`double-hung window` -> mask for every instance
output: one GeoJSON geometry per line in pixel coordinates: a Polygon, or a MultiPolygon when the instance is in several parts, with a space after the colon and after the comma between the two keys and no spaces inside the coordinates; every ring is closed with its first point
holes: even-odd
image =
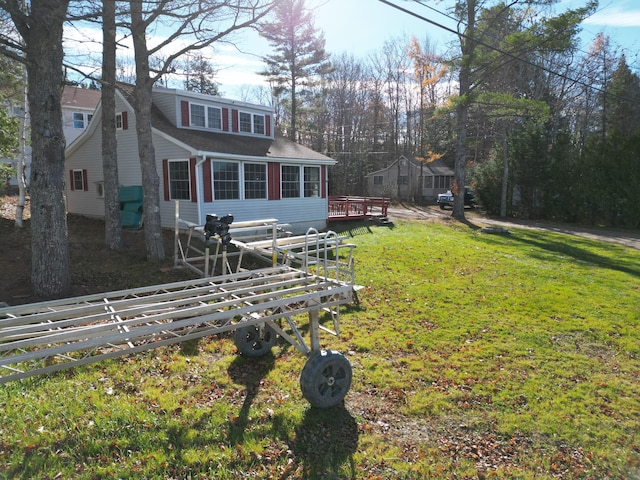
{"type": "Polygon", "coordinates": [[[267,170],[265,164],[258,164],[244,163],[244,199],[267,199],[267,170]]]}
{"type": "Polygon", "coordinates": [[[215,200],[229,200],[240,199],[239,163],[233,162],[216,161],[212,162],[213,176],[213,192],[215,200]]]}
{"type": "Polygon", "coordinates": [[[300,166],[283,165],[281,172],[281,180],[282,198],[296,198],[300,197],[300,166]]]}
{"type": "Polygon", "coordinates": [[[74,169],[72,173],[72,190],[80,191],[87,190],[88,184],[87,186],[86,171],[81,169],[74,169]]]}
{"type": "Polygon", "coordinates": [[[170,160],[168,164],[169,187],[171,200],[191,200],[191,194],[189,168],[189,160],[170,160]]]}
{"type": "Polygon", "coordinates": [[[311,197],[320,197],[320,167],[310,167],[304,166],[304,197],[308,198],[311,197]]]}
{"type": "Polygon", "coordinates": [[[190,125],[198,127],[206,127],[205,106],[196,104],[190,104],[190,125]]]}
{"type": "Polygon", "coordinates": [[[265,116],[263,115],[253,114],[245,112],[239,112],[239,131],[243,133],[251,133],[265,135],[265,116]]]}
{"type": "Polygon", "coordinates": [[[222,130],[222,118],[221,109],[216,107],[207,107],[207,128],[222,130]]]}
{"type": "Polygon", "coordinates": [[[74,129],[84,129],[85,127],[84,113],[73,113],[73,125],[74,129]]]}

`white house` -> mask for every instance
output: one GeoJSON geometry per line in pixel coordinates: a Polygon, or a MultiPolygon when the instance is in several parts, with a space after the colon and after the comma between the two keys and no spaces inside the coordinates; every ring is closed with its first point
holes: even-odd
{"type": "MultiPolygon", "coordinates": [[[[327,185],[327,167],[336,163],[332,159],[286,139],[274,132],[273,108],[175,89],[153,88],[152,125],[157,170],[160,178],[160,208],[163,227],[174,226],[175,202],[179,202],[180,218],[193,223],[204,224],[206,215],[212,213],[220,215],[232,214],[237,222],[276,217],[281,223],[290,224],[294,233],[304,232],[310,227],[321,229],[326,227],[328,212],[327,185]]],[[[101,109],[99,105],[87,129],[67,148],[66,155],[69,182],[66,188],[68,211],[74,214],[104,217],[103,176],[101,156],[101,109]]],[[[131,85],[119,84],[116,94],[117,149],[120,186],[138,186],[142,185],[131,85]]]]}

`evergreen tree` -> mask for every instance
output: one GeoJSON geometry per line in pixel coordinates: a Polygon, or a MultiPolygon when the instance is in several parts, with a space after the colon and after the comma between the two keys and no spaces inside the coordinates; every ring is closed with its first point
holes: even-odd
{"type": "Polygon", "coordinates": [[[325,51],[325,41],[324,34],[318,31],[314,25],[312,12],[306,9],[303,0],[280,0],[274,10],[274,21],[263,23],[260,28],[260,34],[267,39],[274,49],[275,53],[262,58],[267,64],[267,69],[260,74],[267,76],[274,86],[274,96],[279,97],[285,93],[289,94],[290,103],[288,107],[290,115],[288,130],[288,135],[291,140],[296,140],[297,134],[297,126],[300,115],[299,107],[303,104],[302,98],[309,93],[309,89],[315,84],[317,76],[330,71],[329,55],[325,51]]]}
{"type": "Polygon", "coordinates": [[[626,62],[624,54],[621,58],[615,71],[608,89],[610,111],[607,119],[609,124],[609,130],[614,129],[622,134],[631,135],[640,131],[640,77],[632,72],[626,62]]]}
{"type": "Polygon", "coordinates": [[[213,79],[216,73],[216,71],[210,61],[205,58],[201,53],[193,57],[189,57],[185,62],[185,79],[184,86],[186,90],[204,94],[216,96],[220,94],[217,83],[213,79]]]}

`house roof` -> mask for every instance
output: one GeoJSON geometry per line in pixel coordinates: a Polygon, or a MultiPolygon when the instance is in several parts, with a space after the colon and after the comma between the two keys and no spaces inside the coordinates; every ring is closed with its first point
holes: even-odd
{"type": "Polygon", "coordinates": [[[61,101],[62,107],[68,107],[95,110],[101,99],[101,91],[97,90],[73,87],[74,86],[64,85],[61,101]]]}
{"type": "MultiPolygon", "coordinates": [[[[252,157],[263,157],[269,159],[309,160],[324,163],[334,164],[335,160],[289,140],[277,133],[274,138],[233,134],[228,132],[216,132],[204,131],[176,127],[161,111],[156,105],[152,105],[151,115],[152,119],[152,127],[173,139],[205,155],[217,154],[252,157]]],[[[133,85],[119,83],[118,87],[129,104],[133,106],[133,85]]]]}
{"type": "Polygon", "coordinates": [[[410,158],[403,155],[401,156],[385,168],[371,173],[364,177],[369,177],[387,171],[395,167],[400,159],[403,158],[413,165],[414,168],[421,168],[422,164],[423,174],[430,174],[435,176],[439,175],[444,176],[453,176],[454,172],[450,167],[446,165],[442,158],[429,162],[422,162],[413,157],[410,158]]]}

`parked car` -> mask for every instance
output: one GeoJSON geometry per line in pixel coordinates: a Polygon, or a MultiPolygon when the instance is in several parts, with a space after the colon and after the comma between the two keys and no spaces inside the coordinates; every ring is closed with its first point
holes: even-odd
{"type": "MultiPolygon", "coordinates": [[[[445,209],[446,206],[453,207],[454,199],[454,195],[451,190],[450,190],[445,193],[438,195],[437,202],[441,209],[445,209]]],[[[474,197],[473,192],[470,187],[466,186],[464,188],[464,205],[474,209],[475,206],[475,201],[474,197]]]]}

